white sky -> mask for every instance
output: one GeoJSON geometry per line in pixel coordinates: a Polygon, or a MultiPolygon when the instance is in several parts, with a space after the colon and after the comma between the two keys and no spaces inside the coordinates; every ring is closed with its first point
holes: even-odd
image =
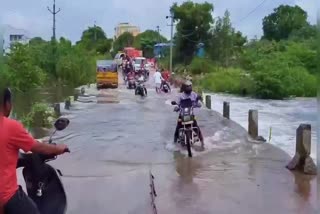
{"type": "MultiPolygon", "coordinates": [[[[56,0],[57,7],[63,9],[57,16],[57,37],[63,36],[75,41],[79,40],[82,31],[95,22],[104,29],[108,37],[114,36],[114,27],[120,22],[129,22],[140,27],[142,31],[149,29],[155,29],[158,24],[162,34],[169,38],[171,28],[166,25],[170,22],[164,18],[169,12],[169,7],[176,1],[170,0],[92,0],[56,0]]],[[[272,12],[272,10],[281,4],[298,5],[308,12],[310,22],[314,24],[316,21],[317,4],[316,0],[266,0],[265,3],[244,20],[241,20],[262,2],[262,0],[209,0],[207,1],[214,4],[214,17],[222,15],[227,8],[231,14],[231,19],[236,29],[241,31],[250,38],[262,35],[262,18],[272,12]]],[[[52,31],[52,15],[48,12],[47,8],[54,0],[5,0],[1,3],[0,12],[0,23],[4,24],[8,24],[16,28],[21,28],[27,30],[31,36],[40,36],[46,39],[50,38],[52,31]]],[[[184,0],[175,0],[180,4],[184,0]]],[[[195,0],[195,2],[202,2],[204,1],[195,0]]]]}

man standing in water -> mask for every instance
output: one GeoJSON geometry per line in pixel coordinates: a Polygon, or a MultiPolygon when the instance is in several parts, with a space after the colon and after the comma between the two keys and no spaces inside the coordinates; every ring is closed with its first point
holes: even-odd
{"type": "Polygon", "coordinates": [[[12,109],[11,96],[11,92],[9,88],[0,89],[0,213],[4,210],[4,214],[40,214],[36,205],[26,194],[18,184],[17,181],[16,167],[18,160],[19,149],[29,153],[31,151],[35,153],[51,155],[59,155],[68,151],[67,146],[62,144],[56,145],[38,142],[23,128],[22,124],[15,120],[8,118],[12,109]]]}
{"type": "Polygon", "coordinates": [[[154,75],[154,79],[156,87],[156,92],[159,93],[160,93],[160,89],[161,85],[163,79],[161,74],[159,70],[157,69],[154,75]]]}

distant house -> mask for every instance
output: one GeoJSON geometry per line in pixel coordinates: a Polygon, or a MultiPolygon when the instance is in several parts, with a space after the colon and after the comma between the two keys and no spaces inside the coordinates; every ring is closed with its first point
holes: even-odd
{"type": "Polygon", "coordinates": [[[116,39],[121,35],[126,32],[128,32],[132,34],[134,35],[132,36],[137,36],[140,32],[140,28],[136,26],[132,25],[128,23],[122,23],[118,24],[115,28],[115,39],[116,39]]]}
{"type": "Polygon", "coordinates": [[[5,25],[3,32],[3,45],[4,53],[9,53],[11,45],[14,43],[18,42],[23,44],[27,44],[29,42],[29,38],[28,33],[26,30],[14,28],[14,27],[7,25],[6,27],[5,25]]]}

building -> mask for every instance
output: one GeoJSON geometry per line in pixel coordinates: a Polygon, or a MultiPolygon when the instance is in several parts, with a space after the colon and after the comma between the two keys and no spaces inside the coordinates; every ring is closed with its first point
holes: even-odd
{"type": "Polygon", "coordinates": [[[8,53],[10,50],[11,45],[16,42],[26,44],[30,41],[29,40],[28,32],[22,29],[18,29],[8,25],[4,27],[3,34],[3,47],[4,53],[8,53]]]}
{"type": "Polygon", "coordinates": [[[129,32],[134,35],[132,36],[137,36],[140,32],[140,28],[136,26],[134,26],[128,23],[120,23],[120,25],[119,23],[115,29],[115,39],[116,39],[122,34],[126,32],[129,32]]]}

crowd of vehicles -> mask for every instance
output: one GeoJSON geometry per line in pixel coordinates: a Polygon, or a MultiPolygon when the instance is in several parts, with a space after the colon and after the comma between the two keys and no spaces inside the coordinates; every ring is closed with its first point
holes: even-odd
{"type": "MultiPolygon", "coordinates": [[[[128,51],[133,49],[126,49],[126,52],[121,52],[116,55],[114,60],[97,60],[97,88],[99,89],[103,87],[118,87],[118,72],[121,71],[125,83],[128,89],[134,90],[134,94],[143,97],[147,96],[148,93],[144,83],[149,79],[150,67],[152,66],[147,66],[148,60],[142,56],[132,57],[127,55],[128,51]]],[[[187,99],[180,102],[179,105],[174,101],[170,104],[176,105],[175,111],[179,112],[179,117],[178,121],[180,124],[177,143],[181,144],[181,146],[186,147],[188,151],[188,156],[192,158],[192,152],[191,147],[196,143],[200,141],[199,136],[199,126],[195,125],[195,121],[193,101],[187,99]]],[[[168,80],[170,76],[170,72],[162,70],[161,73],[161,80],[162,82],[157,92],[169,93],[171,90],[168,80]]]]}

